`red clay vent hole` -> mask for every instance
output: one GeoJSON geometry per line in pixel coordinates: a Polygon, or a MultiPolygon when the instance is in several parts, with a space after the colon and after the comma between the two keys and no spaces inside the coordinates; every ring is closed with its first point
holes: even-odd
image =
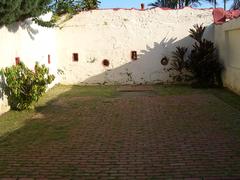
{"type": "Polygon", "coordinates": [[[133,60],[137,60],[137,51],[131,51],[131,59],[133,60]]]}
{"type": "Polygon", "coordinates": [[[16,65],[20,64],[20,57],[16,57],[15,60],[16,65]]]}
{"type": "Polygon", "coordinates": [[[109,60],[105,59],[102,61],[103,66],[108,67],[110,64],[109,60]]]}
{"type": "Polygon", "coordinates": [[[78,62],[79,59],[78,54],[79,53],[73,53],[73,60],[74,62],[78,62]]]}
{"type": "Polygon", "coordinates": [[[48,64],[51,64],[51,57],[48,53],[48,64]]]}

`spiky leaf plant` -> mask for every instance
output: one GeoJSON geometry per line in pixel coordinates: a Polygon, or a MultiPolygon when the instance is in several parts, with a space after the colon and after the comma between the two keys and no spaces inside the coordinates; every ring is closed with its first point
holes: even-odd
{"type": "Polygon", "coordinates": [[[191,37],[196,40],[186,63],[186,68],[192,73],[194,80],[195,78],[195,84],[194,82],[193,86],[198,87],[211,87],[222,86],[221,73],[223,69],[223,65],[220,62],[213,42],[210,41],[203,38],[203,34],[206,28],[201,25],[196,25],[195,24],[194,29],[190,29],[190,37],[191,37]]]}
{"type": "Polygon", "coordinates": [[[177,50],[172,53],[173,54],[170,65],[171,66],[168,70],[173,73],[170,76],[172,77],[174,81],[180,82],[187,81],[188,79],[188,77],[186,73],[186,55],[188,48],[184,47],[180,47],[180,46],[176,47],[176,49],[177,50]]]}
{"type": "Polygon", "coordinates": [[[199,25],[197,24],[193,26],[194,27],[189,30],[190,35],[189,36],[199,42],[202,40],[204,32],[206,28],[206,27],[203,26],[203,24],[199,25]]]}

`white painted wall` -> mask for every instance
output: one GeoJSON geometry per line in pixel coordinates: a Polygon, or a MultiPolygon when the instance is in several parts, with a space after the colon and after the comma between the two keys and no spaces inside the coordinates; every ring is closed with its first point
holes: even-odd
{"type": "MultiPolygon", "coordinates": [[[[51,65],[48,65],[52,73],[57,74],[57,69],[61,69],[65,72],[61,77],[61,83],[66,84],[140,84],[166,82],[171,81],[165,67],[161,65],[160,61],[164,56],[171,57],[171,53],[176,46],[191,46],[193,42],[189,36],[189,29],[195,24],[203,24],[207,26],[206,38],[213,38],[212,14],[212,10],[208,9],[203,10],[197,9],[186,8],[182,10],[162,10],[157,8],[145,11],[131,10],[95,10],[86,12],[82,12],[75,16],[70,20],[63,24],[61,29],[52,29],[40,27],[28,20],[22,23],[17,23],[7,27],[0,28],[0,68],[15,64],[15,57],[21,57],[19,58],[32,69],[36,61],[46,64],[48,54],[51,54],[51,65]],[[138,60],[132,62],[130,52],[134,50],[138,52],[138,60]],[[79,62],[72,62],[72,53],[79,53],[79,62]],[[103,67],[102,62],[103,59],[107,59],[111,62],[109,67],[103,67]]],[[[2,93],[0,88],[0,113],[4,112],[8,109],[6,97],[2,93]]],[[[47,15],[45,19],[49,19],[50,15],[47,15]]]]}
{"type": "Polygon", "coordinates": [[[238,18],[225,23],[221,25],[215,25],[215,42],[218,49],[220,58],[223,63],[224,63],[225,69],[223,75],[224,85],[227,87],[240,94],[240,18],[238,18]]]}
{"type": "MultiPolygon", "coordinates": [[[[202,10],[198,9],[186,8],[182,10],[163,10],[158,8],[144,11],[130,10],[97,10],[80,13],[63,25],[62,29],[57,30],[57,38],[59,66],[65,73],[62,77],[61,83],[66,84],[138,84],[167,82],[171,81],[165,67],[161,65],[160,61],[164,56],[171,57],[171,52],[178,46],[186,46],[188,47],[192,45],[192,40],[188,37],[190,28],[195,24],[203,24],[207,26],[213,23],[212,10],[208,9],[202,10]],[[138,60],[133,62],[131,59],[130,52],[135,49],[138,53],[138,60]],[[79,62],[72,62],[72,53],[79,53],[79,62]],[[108,59],[111,65],[107,68],[102,65],[102,59],[108,59]]],[[[213,26],[209,26],[206,32],[206,36],[213,40],[213,26]]]]}
{"type": "MultiPolygon", "coordinates": [[[[0,28],[0,69],[15,64],[15,57],[20,57],[20,60],[24,62],[27,66],[33,69],[36,61],[37,61],[41,64],[46,64],[50,69],[51,73],[57,73],[56,37],[55,29],[44,28],[39,26],[28,20],[24,22],[18,23],[5,27],[5,26],[0,28]],[[52,55],[51,56],[51,62],[50,66],[48,63],[48,54],[52,55]]],[[[7,104],[7,99],[4,95],[2,89],[2,82],[4,78],[0,77],[0,114],[8,110],[9,108],[7,104]]],[[[49,14],[43,18],[48,18],[49,14]]]]}

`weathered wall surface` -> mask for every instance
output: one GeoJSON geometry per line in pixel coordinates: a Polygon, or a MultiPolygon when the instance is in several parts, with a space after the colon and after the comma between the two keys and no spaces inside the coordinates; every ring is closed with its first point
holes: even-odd
{"type": "Polygon", "coordinates": [[[225,68],[223,75],[224,85],[228,87],[234,91],[240,94],[240,18],[238,18],[225,23],[221,25],[215,25],[215,42],[218,49],[220,58],[224,64],[225,68]]]}
{"type": "MultiPolygon", "coordinates": [[[[185,46],[190,47],[193,42],[188,36],[189,29],[195,24],[204,24],[208,27],[205,35],[209,38],[213,37],[212,15],[212,11],[208,9],[204,10],[200,10],[188,8],[181,10],[162,10],[158,8],[144,11],[132,10],[97,10],[79,13],[70,20],[63,24],[61,29],[51,29],[40,27],[28,20],[24,22],[5,27],[0,28],[0,68],[15,64],[15,58],[17,57],[31,68],[33,68],[36,61],[46,64],[50,69],[52,73],[57,74],[57,69],[61,69],[65,72],[61,77],[62,84],[140,84],[166,82],[171,81],[171,79],[166,71],[167,66],[161,65],[160,61],[164,56],[171,57],[171,53],[176,46],[185,46]],[[135,61],[131,61],[131,51],[137,51],[139,58],[135,61]],[[79,62],[72,62],[72,53],[78,53],[79,57],[79,62]],[[110,63],[109,67],[104,67],[102,64],[103,59],[108,59],[110,63]],[[49,54],[51,57],[51,65],[47,64],[49,54]]],[[[0,113],[5,112],[8,108],[6,99],[1,88],[3,80],[1,76],[0,81],[0,113]]],[[[45,19],[49,19],[49,14],[45,19]]]]}
{"type": "MultiPolygon", "coordinates": [[[[28,67],[33,68],[36,61],[37,61],[41,64],[46,64],[50,69],[52,73],[56,74],[57,69],[56,52],[57,54],[56,47],[56,34],[54,29],[51,29],[40,27],[28,20],[21,23],[17,23],[9,26],[0,28],[0,69],[15,64],[15,58],[20,56],[20,60],[24,62],[28,67]],[[48,64],[48,53],[51,57],[51,65],[48,64]]],[[[7,104],[7,99],[4,94],[2,88],[4,79],[0,76],[0,114],[8,110],[9,108],[7,104]]]]}
{"type": "Polygon", "coordinates": [[[185,46],[190,47],[193,41],[188,37],[190,28],[195,24],[203,24],[209,27],[206,32],[206,36],[211,39],[213,36],[213,26],[208,26],[213,23],[212,14],[212,10],[207,9],[201,10],[186,8],[182,10],[163,10],[157,8],[143,11],[131,10],[99,10],[83,12],[75,16],[71,20],[66,22],[61,30],[57,30],[58,57],[59,63],[59,68],[64,71],[61,82],[64,84],[138,84],[166,82],[171,81],[171,79],[166,71],[167,66],[162,66],[160,62],[164,56],[171,57],[171,52],[178,46],[185,46]],[[138,51],[138,60],[134,61],[131,60],[131,51],[138,51]],[[72,60],[72,53],[79,53],[79,62],[73,62],[72,60]],[[110,63],[109,67],[104,67],[102,64],[103,59],[108,59],[110,63]]]}

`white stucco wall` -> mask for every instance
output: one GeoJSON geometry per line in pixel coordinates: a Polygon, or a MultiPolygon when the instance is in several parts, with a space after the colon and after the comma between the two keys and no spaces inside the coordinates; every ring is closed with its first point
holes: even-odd
{"type": "Polygon", "coordinates": [[[223,75],[223,79],[224,83],[225,86],[240,94],[240,18],[238,18],[225,23],[221,25],[215,25],[215,42],[219,52],[219,56],[221,60],[224,64],[225,68],[223,75]]]}
{"type": "MultiPolygon", "coordinates": [[[[28,20],[24,21],[26,22],[18,23],[14,24],[6,27],[5,26],[0,28],[0,69],[15,64],[15,58],[20,56],[20,60],[26,64],[29,67],[33,69],[36,61],[37,61],[41,64],[46,64],[50,69],[51,73],[57,73],[56,37],[55,29],[44,28],[37,25],[28,20]],[[51,57],[51,65],[48,64],[48,53],[51,57]]],[[[2,82],[4,78],[0,77],[0,114],[8,110],[9,108],[7,104],[7,99],[4,95],[2,89],[2,82]]]]}
{"type": "Polygon", "coordinates": [[[213,26],[209,26],[213,23],[212,10],[208,9],[202,10],[198,9],[186,8],[182,10],[163,10],[157,8],[143,11],[133,10],[97,10],[85,12],[81,12],[63,25],[62,29],[57,30],[57,38],[58,52],[59,68],[64,71],[61,82],[64,84],[138,84],[166,82],[171,81],[165,67],[161,65],[160,61],[164,56],[171,57],[171,52],[178,46],[186,46],[188,47],[192,45],[192,40],[188,37],[190,28],[195,24],[203,24],[207,26],[206,36],[213,40],[213,26]],[[134,50],[138,51],[138,60],[132,62],[130,52],[134,50]],[[79,53],[79,62],[72,62],[72,53],[79,53]],[[108,59],[111,65],[107,68],[102,65],[102,59],[108,59]]]}
{"type": "MultiPolygon", "coordinates": [[[[57,74],[57,70],[61,68],[64,72],[60,80],[62,84],[138,84],[168,82],[171,81],[165,67],[161,65],[160,61],[164,56],[171,57],[171,53],[176,46],[182,46],[191,47],[193,41],[188,37],[190,28],[195,24],[203,24],[207,26],[206,37],[213,40],[212,10],[208,9],[203,10],[187,8],[180,10],[163,10],[158,8],[144,11],[132,10],[97,10],[82,12],[63,24],[61,29],[56,28],[52,29],[40,27],[28,20],[24,22],[14,24],[10,26],[0,28],[0,68],[15,64],[15,57],[20,57],[21,60],[31,68],[33,68],[36,61],[45,64],[49,67],[52,73],[57,74]],[[138,51],[138,60],[134,61],[131,60],[131,51],[138,51]],[[72,53],[79,53],[79,62],[73,62],[72,60],[72,53]],[[111,62],[109,67],[105,67],[101,64],[103,59],[107,59],[111,62]],[[51,65],[47,64],[48,54],[51,54],[51,65]]],[[[8,109],[6,97],[3,95],[0,83],[0,113],[4,112],[8,109]]],[[[45,21],[51,16],[47,15],[45,21]]]]}

